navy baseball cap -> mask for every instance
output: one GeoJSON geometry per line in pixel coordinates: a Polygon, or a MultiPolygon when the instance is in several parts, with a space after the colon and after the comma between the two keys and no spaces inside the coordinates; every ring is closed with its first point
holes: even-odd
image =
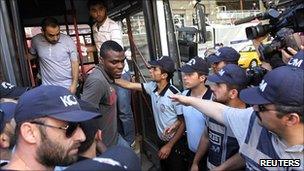
{"type": "Polygon", "coordinates": [[[162,56],[162,57],[158,59],[153,61],[149,61],[149,64],[153,66],[159,66],[164,70],[169,73],[171,73],[175,72],[175,65],[173,60],[168,56],[162,56]]]}
{"type": "Polygon", "coordinates": [[[214,63],[223,61],[228,62],[235,62],[237,63],[240,57],[240,54],[234,49],[230,47],[221,47],[213,54],[209,55],[208,60],[209,63],[212,64],[214,63]]]}
{"type": "Polygon", "coordinates": [[[67,168],[66,170],[118,170],[122,170],[137,171],[141,170],[140,160],[139,159],[132,149],[120,146],[115,146],[106,150],[101,156],[91,159],[86,160],[79,162],[76,163],[67,168]]]}
{"type": "Polygon", "coordinates": [[[266,104],[277,104],[293,106],[298,106],[303,105],[303,92],[304,74],[304,70],[294,67],[287,66],[283,66],[274,69],[266,74],[258,87],[249,88],[245,89],[240,92],[240,97],[245,103],[253,105],[266,104]]]}
{"type": "Polygon", "coordinates": [[[227,65],[216,74],[215,74],[208,76],[207,80],[212,82],[219,83],[227,83],[233,85],[241,85],[245,86],[247,83],[247,78],[245,70],[244,70],[240,67],[238,65],[232,64],[227,64],[227,65]]]}
{"type": "Polygon", "coordinates": [[[20,96],[30,88],[28,87],[18,87],[14,85],[7,82],[2,82],[0,86],[0,98],[18,98],[20,96]]]}
{"type": "Polygon", "coordinates": [[[9,122],[13,119],[16,105],[16,103],[10,102],[3,102],[5,103],[0,103],[0,132],[1,134],[5,126],[5,124],[9,122]]]}
{"type": "Polygon", "coordinates": [[[193,58],[189,61],[183,66],[178,70],[185,73],[200,72],[204,74],[208,75],[209,71],[209,67],[207,63],[203,58],[197,56],[193,58]]]}
{"type": "Polygon", "coordinates": [[[304,50],[301,50],[298,52],[289,60],[288,65],[291,66],[297,67],[303,69],[304,71],[304,50]]]}
{"type": "Polygon", "coordinates": [[[64,121],[71,122],[80,122],[88,120],[93,118],[99,115],[99,113],[92,112],[88,112],[81,109],[77,100],[75,96],[67,89],[59,86],[49,85],[43,85],[28,91],[21,96],[18,101],[15,112],[15,119],[16,123],[20,123],[20,122],[42,117],[49,117],[64,121]]]}

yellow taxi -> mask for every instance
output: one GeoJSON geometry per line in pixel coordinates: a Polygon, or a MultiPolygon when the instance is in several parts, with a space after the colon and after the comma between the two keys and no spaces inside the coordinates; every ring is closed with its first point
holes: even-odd
{"type": "Polygon", "coordinates": [[[245,69],[257,66],[261,64],[261,62],[257,53],[254,46],[252,45],[248,45],[239,51],[240,55],[240,57],[238,61],[239,66],[245,69]]]}

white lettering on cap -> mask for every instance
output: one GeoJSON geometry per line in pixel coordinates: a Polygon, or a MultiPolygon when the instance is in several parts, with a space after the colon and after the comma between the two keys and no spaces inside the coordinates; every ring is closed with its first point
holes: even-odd
{"type": "Polygon", "coordinates": [[[120,163],[119,162],[114,160],[110,158],[93,158],[93,160],[98,162],[101,163],[109,164],[109,165],[122,167],[120,163]]]}
{"type": "Polygon", "coordinates": [[[259,88],[263,93],[267,85],[267,81],[266,83],[265,80],[261,80],[263,81],[259,84],[259,88]]]}
{"type": "Polygon", "coordinates": [[[161,56],[157,61],[163,60],[161,59],[165,56],[161,56]]]}
{"type": "Polygon", "coordinates": [[[78,103],[76,99],[73,95],[66,95],[64,96],[60,96],[61,101],[62,101],[65,106],[65,107],[75,105],[79,104],[78,103]]]}
{"type": "Polygon", "coordinates": [[[221,54],[221,52],[220,51],[216,51],[215,54],[216,56],[220,56],[221,54]]]}
{"type": "Polygon", "coordinates": [[[196,61],[195,59],[192,59],[186,64],[191,66],[194,65],[195,65],[196,61]]]}
{"type": "Polygon", "coordinates": [[[15,88],[15,86],[7,82],[2,82],[1,86],[5,88],[6,89],[12,89],[14,86],[15,88]]]}
{"type": "Polygon", "coordinates": [[[301,60],[297,59],[291,59],[288,63],[288,64],[296,67],[300,67],[302,64],[303,62],[302,58],[301,60]]]}
{"type": "Polygon", "coordinates": [[[222,76],[223,76],[225,72],[222,68],[219,72],[219,75],[222,76]]]}

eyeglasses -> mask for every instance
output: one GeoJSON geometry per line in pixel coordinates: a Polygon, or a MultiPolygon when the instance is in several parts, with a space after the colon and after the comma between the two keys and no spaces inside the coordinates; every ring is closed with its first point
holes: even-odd
{"type": "Polygon", "coordinates": [[[70,122],[65,126],[59,127],[46,124],[42,123],[43,122],[31,121],[33,122],[29,122],[31,123],[40,125],[48,127],[53,128],[64,130],[66,131],[66,137],[68,138],[72,137],[72,136],[75,132],[79,125],[79,123],[76,123],[70,122]]]}
{"type": "Polygon", "coordinates": [[[257,105],[258,109],[259,112],[272,111],[278,111],[275,109],[269,109],[267,108],[263,105],[257,105]]]}

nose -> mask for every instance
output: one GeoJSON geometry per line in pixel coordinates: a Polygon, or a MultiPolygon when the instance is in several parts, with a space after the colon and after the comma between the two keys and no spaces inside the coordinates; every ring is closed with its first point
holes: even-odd
{"type": "Polygon", "coordinates": [[[121,69],[125,68],[124,67],[124,60],[123,62],[119,62],[118,64],[118,68],[121,69]]]}
{"type": "Polygon", "coordinates": [[[86,137],[82,129],[78,126],[75,134],[74,135],[74,139],[78,141],[83,142],[86,140],[86,137]]]}

